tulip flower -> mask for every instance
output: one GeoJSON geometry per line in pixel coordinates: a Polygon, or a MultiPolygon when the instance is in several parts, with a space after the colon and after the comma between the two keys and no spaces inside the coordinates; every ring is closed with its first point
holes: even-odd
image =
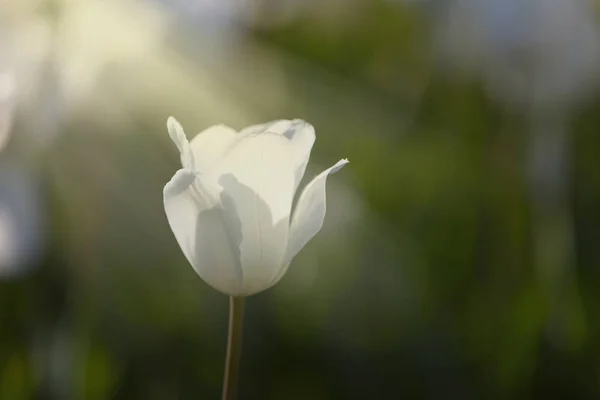
{"type": "Polygon", "coordinates": [[[304,174],[315,139],[314,127],[303,120],[281,120],[249,127],[239,132],[223,125],[213,126],[200,133],[189,143],[181,125],[171,116],[167,122],[169,134],[180,152],[182,167],[164,187],[164,205],[169,224],[185,256],[201,278],[214,288],[230,296],[230,316],[223,396],[224,400],[236,399],[239,364],[241,351],[244,298],[270,288],[282,278],[293,258],[322,228],[326,211],[326,182],[328,175],[337,171],[349,161],[343,159],[314,178],[304,189],[293,208],[293,199],[304,174]]]}
{"type": "Polygon", "coordinates": [[[224,125],[211,126],[188,142],[182,127],[172,116],[167,122],[168,132],[181,154],[182,167],[164,187],[164,205],[169,224],[185,256],[200,277],[212,287],[233,297],[248,296],[272,287],[283,277],[292,259],[322,228],[326,210],[326,182],[328,175],[337,171],[349,161],[343,159],[314,178],[304,189],[293,208],[293,199],[304,174],[315,138],[313,125],[301,120],[281,120],[249,127],[238,132],[224,125]]]}

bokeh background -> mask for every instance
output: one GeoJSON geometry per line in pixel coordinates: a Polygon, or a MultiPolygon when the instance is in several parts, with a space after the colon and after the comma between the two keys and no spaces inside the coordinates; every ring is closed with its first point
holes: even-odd
{"type": "Polygon", "coordinates": [[[328,211],[324,229],[294,261],[286,277],[275,288],[248,299],[240,386],[241,399],[600,399],[600,15],[600,2],[589,0],[3,0],[0,9],[0,399],[218,399],[221,393],[229,300],[202,282],[185,260],[167,224],[162,203],[162,188],[179,166],[178,155],[166,132],[166,117],[176,115],[190,135],[220,122],[237,128],[278,118],[304,118],[316,126],[317,140],[306,179],[345,156],[352,162],[328,181],[328,211]]]}

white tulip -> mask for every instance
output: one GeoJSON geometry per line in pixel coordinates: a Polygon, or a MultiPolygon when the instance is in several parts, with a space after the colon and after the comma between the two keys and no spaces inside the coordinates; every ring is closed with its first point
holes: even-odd
{"type": "Polygon", "coordinates": [[[172,116],[167,122],[169,134],[181,153],[182,167],[164,187],[164,205],[169,224],[185,256],[201,278],[214,288],[231,296],[246,296],[258,293],[276,284],[284,275],[292,259],[322,228],[326,211],[326,180],[328,175],[338,170],[349,161],[344,158],[314,178],[303,190],[292,213],[292,205],[295,193],[304,174],[315,138],[314,126],[302,120],[281,120],[249,127],[238,132],[224,125],[211,126],[188,142],[182,127],[172,116]]]}

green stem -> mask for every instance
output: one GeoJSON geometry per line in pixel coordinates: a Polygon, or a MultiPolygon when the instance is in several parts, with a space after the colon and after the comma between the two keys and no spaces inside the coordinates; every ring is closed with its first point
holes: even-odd
{"type": "Polygon", "coordinates": [[[236,400],[237,394],[239,375],[239,368],[241,356],[243,331],[243,320],[245,301],[245,297],[236,297],[230,296],[229,327],[225,370],[222,400],[236,400]]]}

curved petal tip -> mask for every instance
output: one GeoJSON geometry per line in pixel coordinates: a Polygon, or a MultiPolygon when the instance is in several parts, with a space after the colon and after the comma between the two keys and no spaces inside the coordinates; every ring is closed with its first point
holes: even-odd
{"type": "Polygon", "coordinates": [[[193,171],[185,169],[179,169],[175,174],[169,182],[164,186],[163,191],[163,196],[166,197],[178,195],[189,187],[194,181],[196,177],[193,171]]]}
{"type": "Polygon", "coordinates": [[[345,165],[349,163],[349,160],[345,158],[337,162],[328,172],[330,174],[336,173],[337,172],[345,165]]]}
{"type": "Polygon", "coordinates": [[[184,131],[180,123],[173,117],[169,116],[167,120],[167,128],[170,136],[172,140],[180,151],[183,152],[187,141],[184,131]]]}

